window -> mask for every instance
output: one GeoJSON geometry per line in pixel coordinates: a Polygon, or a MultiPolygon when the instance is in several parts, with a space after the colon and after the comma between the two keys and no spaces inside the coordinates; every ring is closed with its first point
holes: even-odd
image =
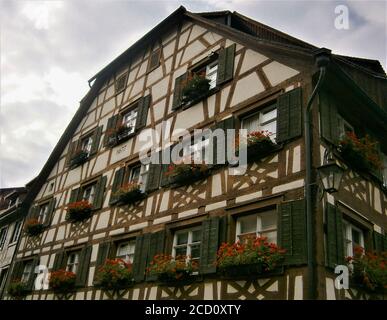
{"type": "Polygon", "coordinates": [[[95,196],[96,190],[96,183],[95,183],[88,185],[84,187],[83,186],[82,196],[82,200],[87,201],[92,204],[93,203],[94,203],[95,196]]]}
{"type": "Polygon", "coordinates": [[[13,243],[17,241],[20,235],[21,230],[22,226],[22,221],[17,221],[14,227],[14,228],[10,242],[11,243],[13,243]]]}
{"type": "Polygon", "coordinates": [[[122,259],[126,262],[134,263],[133,262],[134,255],[135,249],[135,240],[130,240],[132,241],[128,241],[122,242],[117,245],[117,249],[116,258],[118,258],[122,259]]]}
{"type": "Polygon", "coordinates": [[[193,70],[191,75],[199,75],[203,76],[207,79],[209,80],[209,88],[210,90],[216,87],[217,82],[217,78],[218,62],[217,60],[211,62],[206,65],[193,70]]]}
{"type": "Polygon", "coordinates": [[[146,188],[148,178],[149,170],[149,164],[145,165],[141,165],[141,168],[139,177],[139,181],[138,181],[141,185],[140,189],[144,192],[146,188]]]}
{"type": "Polygon", "coordinates": [[[8,227],[4,227],[0,229],[0,251],[3,250],[6,240],[7,237],[8,227]]]}
{"type": "Polygon", "coordinates": [[[18,200],[18,198],[16,197],[12,198],[9,200],[9,208],[15,206],[17,204],[18,200]]]}
{"type": "Polygon", "coordinates": [[[77,272],[79,261],[79,253],[78,251],[76,252],[72,252],[68,254],[67,262],[66,267],[66,271],[72,272],[75,273],[77,272]]]}
{"type": "Polygon", "coordinates": [[[350,132],[354,132],[354,127],[347,121],[342,117],[339,114],[338,116],[341,123],[340,130],[340,138],[344,138],[346,134],[350,132]]]}
{"type": "Polygon", "coordinates": [[[90,136],[83,138],[81,141],[81,149],[88,154],[90,154],[93,143],[93,139],[92,136],[90,136]]]}
{"type": "Polygon", "coordinates": [[[267,211],[255,214],[252,214],[240,217],[237,219],[236,230],[236,240],[243,241],[250,236],[256,236],[267,237],[267,241],[270,243],[277,243],[277,214],[275,210],[267,211]]]}
{"type": "Polygon", "coordinates": [[[156,49],[156,50],[152,52],[149,59],[148,72],[152,71],[160,65],[160,57],[161,49],[156,49]]]}
{"type": "Polygon", "coordinates": [[[1,292],[3,287],[4,287],[8,272],[8,268],[5,268],[0,271],[0,292],[1,292]]]}
{"type": "Polygon", "coordinates": [[[25,282],[24,283],[28,282],[30,275],[33,271],[32,269],[33,267],[33,262],[31,261],[27,261],[24,266],[23,271],[21,278],[21,282],[25,282]]]}
{"type": "Polygon", "coordinates": [[[387,188],[387,155],[382,153],[381,156],[382,156],[383,164],[383,186],[387,188]]]}
{"type": "Polygon", "coordinates": [[[49,207],[49,203],[45,203],[45,204],[40,205],[38,217],[38,221],[41,223],[43,223],[45,222],[48,215],[49,207]]]}
{"type": "Polygon", "coordinates": [[[122,125],[127,128],[128,128],[128,131],[125,133],[128,135],[134,132],[135,131],[137,116],[138,113],[137,108],[135,109],[133,109],[123,114],[122,119],[122,125]]]}
{"type": "Polygon", "coordinates": [[[364,248],[364,232],[360,229],[349,222],[345,221],[344,221],[343,225],[344,243],[344,254],[346,254],[346,256],[353,256],[355,247],[359,246],[364,248]]]}
{"type": "Polygon", "coordinates": [[[272,134],[270,134],[270,138],[274,141],[276,137],[277,115],[277,109],[275,104],[271,106],[251,115],[246,117],[242,119],[242,129],[247,129],[247,132],[250,133],[254,131],[267,131],[272,134]]]}
{"type": "Polygon", "coordinates": [[[191,161],[194,161],[194,163],[202,163],[205,159],[206,152],[209,152],[208,148],[210,143],[210,142],[209,138],[202,136],[202,140],[198,141],[194,141],[191,145],[192,138],[190,137],[187,141],[183,142],[184,147],[183,152],[183,158],[186,159],[191,156],[191,161]]]}
{"type": "Polygon", "coordinates": [[[201,234],[201,230],[199,226],[199,228],[185,229],[186,230],[177,231],[174,236],[172,257],[175,257],[180,255],[184,255],[195,261],[199,263],[200,257],[201,234]]]}
{"type": "Polygon", "coordinates": [[[117,78],[117,79],[115,83],[115,90],[116,94],[119,93],[125,89],[127,78],[127,73],[126,73],[117,78]]]}

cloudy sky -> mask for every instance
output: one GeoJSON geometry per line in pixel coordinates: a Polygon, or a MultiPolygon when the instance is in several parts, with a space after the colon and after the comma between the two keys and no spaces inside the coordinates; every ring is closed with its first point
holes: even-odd
{"type": "Polygon", "coordinates": [[[386,71],[386,1],[266,1],[222,0],[190,1],[70,0],[63,1],[9,0],[0,0],[0,51],[1,55],[0,86],[0,187],[22,186],[38,174],[88,89],[87,80],[173,11],[181,5],[194,12],[221,10],[234,10],[315,45],[330,48],[336,53],[380,60],[386,71]],[[349,29],[335,29],[335,8],[342,3],[349,9],[349,29]]]}

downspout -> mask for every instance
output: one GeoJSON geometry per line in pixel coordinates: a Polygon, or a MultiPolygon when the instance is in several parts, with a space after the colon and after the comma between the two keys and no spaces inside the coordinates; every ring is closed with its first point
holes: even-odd
{"type": "Polygon", "coordinates": [[[315,97],[322,85],[326,72],[326,68],[330,61],[331,51],[325,48],[321,48],[316,51],[314,56],[316,64],[320,71],[318,80],[309,99],[306,107],[304,111],[305,148],[306,181],[305,182],[306,213],[307,229],[307,268],[308,290],[308,299],[312,300],[316,299],[316,271],[314,239],[314,225],[313,202],[313,192],[312,190],[314,183],[312,175],[312,169],[313,165],[312,160],[312,129],[311,114],[313,102],[315,97]]]}

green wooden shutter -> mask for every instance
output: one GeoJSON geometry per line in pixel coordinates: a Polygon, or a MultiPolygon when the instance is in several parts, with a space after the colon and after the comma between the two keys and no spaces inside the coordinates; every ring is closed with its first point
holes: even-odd
{"type": "Polygon", "coordinates": [[[99,243],[98,253],[95,268],[94,280],[95,279],[98,272],[98,269],[105,264],[105,261],[109,258],[110,254],[111,246],[112,248],[112,243],[110,242],[104,242],[100,244],[99,243]]]}
{"type": "MultiPolygon", "coordinates": [[[[158,232],[150,234],[150,240],[148,253],[147,262],[147,267],[149,267],[150,263],[153,259],[155,255],[164,253],[165,234],[165,230],[163,230],[158,232]]],[[[153,275],[147,275],[146,278],[147,281],[153,281],[157,279],[157,277],[153,275]]]]}
{"type": "Polygon", "coordinates": [[[14,264],[12,271],[11,280],[12,281],[20,280],[22,276],[24,268],[24,261],[16,261],[14,264]]]}
{"type": "Polygon", "coordinates": [[[49,203],[48,206],[48,211],[44,223],[43,221],[44,226],[48,227],[51,223],[53,214],[55,209],[56,199],[57,198],[52,198],[49,203]]]}
{"type": "Polygon", "coordinates": [[[277,106],[277,142],[280,143],[297,137],[302,134],[302,88],[297,88],[279,96],[277,106]]]}
{"type": "Polygon", "coordinates": [[[32,265],[31,269],[30,274],[29,276],[26,284],[27,290],[33,290],[34,288],[34,284],[36,277],[37,274],[35,272],[36,267],[39,265],[39,261],[40,261],[39,257],[34,257],[32,261],[32,265]]]}
{"type": "Polygon", "coordinates": [[[162,164],[153,164],[153,163],[149,165],[149,170],[146,185],[145,191],[148,192],[150,192],[159,188],[160,183],[161,173],[163,166],[162,164]]]}
{"type": "Polygon", "coordinates": [[[103,126],[98,126],[94,131],[94,133],[92,139],[92,144],[90,152],[90,155],[93,155],[97,153],[99,148],[100,140],[102,134],[103,128],[103,126]]]}
{"type": "Polygon", "coordinates": [[[144,280],[145,276],[146,269],[147,263],[148,252],[150,240],[150,234],[146,234],[144,235],[140,235],[136,237],[135,251],[134,255],[133,268],[133,275],[134,279],[136,282],[140,282],[144,280]]]}
{"type": "Polygon", "coordinates": [[[232,44],[232,45],[224,49],[219,52],[218,62],[217,77],[217,85],[220,85],[232,79],[233,78],[234,66],[235,54],[236,48],[236,44],[232,44]]]}
{"type": "Polygon", "coordinates": [[[379,254],[384,251],[387,250],[387,248],[384,247],[385,238],[382,234],[375,231],[373,231],[373,238],[374,250],[379,254]]]}
{"type": "Polygon", "coordinates": [[[78,268],[76,272],[76,286],[80,287],[84,287],[87,286],[88,275],[89,271],[90,260],[92,251],[92,247],[93,246],[90,245],[86,246],[81,250],[79,259],[78,268]]]}
{"type": "MultiPolygon", "coordinates": [[[[223,146],[219,152],[224,154],[225,163],[227,163],[227,129],[235,129],[235,119],[234,117],[230,117],[215,124],[215,126],[211,129],[214,130],[219,129],[223,130],[224,134],[225,141],[223,146]]],[[[214,138],[213,141],[213,165],[217,165],[218,163],[217,149],[218,143],[216,138],[214,138]]]]}
{"type": "MultiPolygon", "coordinates": [[[[159,182],[160,187],[163,187],[168,186],[169,182],[169,179],[166,173],[168,170],[168,166],[169,168],[170,164],[162,164],[161,167],[161,173],[160,184],[159,182]]],[[[170,147],[163,150],[163,152],[171,154],[171,149],[172,151],[173,146],[170,146],[170,147]]]]}
{"type": "Polygon", "coordinates": [[[175,79],[174,93],[173,98],[172,110],[174,110],[180,107],[182,102],[182,93],[184,85],[187,79],[187,73],[184,73],[184,74],[180,76],[175,79]]]}
{"type": "Polygon", "coordinates": [[[326,210],[326,229],[327,233],[326,238],[326,246],[327,266],[333,268],[337,265],[344,263],[344,246],[343,229],[342,214],[340,210],[332,204],[327,203],[326,210]]]}
{"type": "Polygon", "coordinates": [[[96,192],[93,205],[93,209],[98,209],[102,208],[104,199],[104,193],[107,180],[107,178],[106,176],[102,176],[98,181],[96,187],[96,192]]]}
{"type": "Polygon", "coordinates": [[[305,203],[305,199],[301,200],[297,200],[280,204],[278,208],[279,222],[279,229],[278,238],[280,247],[286,250],[284,265],[297,265],[307,263],[307,237],[306,226],[305,203]]]}
{"type": "Polygon", "coordinates": [[[57,253],[56,252],[54,259],[53,268],[52,266],[52,271],[56,271],[64,268],[65,267],[67,255],[66,255],[65,251],[61,251],[57,253]]]}
{"type": "Polygon", "coordinates": [[[70,142],[68,150],[66,155],[66,159],[65,162],[66,166],[70,166],[71,162],[71,159],[73,155],[77,149],[79,142],[79,140],[72,142],[70,142]]]}
{"type": "Polygon", "coordinates": [[[71,190],[69,201],[69,203],[72,203],[78,201],[80,192],[80,188],[76,188],[76,189],[71,190]]]}
{"type": "Polygon", "coordinates": [[[147,96],[140,99],[138,103],[137,114],[136,124],[136,128],[134,129],[138,130],[146,126],[146,124],[148,113],[149,108],[151,100],[151,95],[147,95],[147,96]]]}
{"type": "Polygon", "coordinates": [[[228,220],[228,216],[223,216],[219,218],[219,242],[218,240],[219,247],[222,243],[227,242],[228,220]]]}
{"type": "Polygon", "coordinates": [[[122,167],[117,170],[116,170],[113,182],[109,204],[111,205],[116,203],[118,199],[114,195],[122,185],[125,173],[125,167],[122,167]]]}
{"type": "Polygon", "coordinates": [[[340,135],[343,131],[343,126],[341,117],[338,113],[336,105],[333,103],[332,99],[329,99],[328,94],[323,92],[323,93],[319,95],[320,105],[320,119],[321,135],[324,139],[333,144],[337,145],[340,139],[340,135]]]}
{"type": "Polygon", "coordinates": [[[212,217],[203,221],[202,226],[201,244],[200,265],[200,273],[203,274],[216,273],[216,268],[215,264],[217,251],[219,246],[219,217],[212,217]]]}
{"type": "Polygon", "coordinates": [[[107,126],[103,142],[105,147],[108,143],[108,141],[111,135],[113,130],[115,129],[117,125],[118,115],[114,115],[108,119],[107,126]]]}

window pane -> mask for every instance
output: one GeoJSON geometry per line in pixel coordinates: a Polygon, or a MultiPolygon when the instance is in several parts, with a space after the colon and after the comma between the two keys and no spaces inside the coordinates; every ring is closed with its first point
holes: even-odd
{"type": "Polygon", "coordinates": [[[201,230],[194,230],[192,233],[192,242],[197,242],[201,240],[201,230]]]}
{"type": "Polygon", "coordinates": [[[276,134],[276,121],[271,121],[273,122],[270,122],[266,124],[261,126],[260,129],[261,130],[263,131],[267,131],[272,134],[276,134]]]}
{"type": "Polygon", "coordinates": [[[271,212],[266,212],[261,214],[261,230],[263,231],[269,229],[276,229],[277,227],[277,215],[275,211],[269,211],[271,212]]]}
{"type": "Polygon", "coordinates": [[[140,172],[140,168],[142,167],[138,166],[133,168],[132,167],[130,179],[129,181],[132,182],[139,181],[140,172]]]}
{"type": "Polygon", "coordinates": [[[259,113],[257,113],[253,115],[242,120],[242,129],[246,129],[248,132],[248,133],[259,130],[259,113]]]}
{"type": "Polygon", "coordinates": [[[267,242],[272,243],[277,243],[277,231],[271,231],[269,232],[262,232],[259,234],[263,237],[267,237],[267,242]]]}
{"type": "Polygon", "coordinates": [[[185,246],[181,246],[183,247],[177,247],[175,248],[175,252],[176,256],[182,255],[186,255],[187,253],[187,247],[185,246]]]}
{"type": "Polygon", "coordinates": [[[191,248],[191,257],[192,259],[199,258],[200,258],[200,244],[196,244],[198,245],[192,245],[191,248]]]}
{"type": "Polygon", "coordinates": [[[277,116],[277,109],[275,108],[269,111],[263,112],[261,114],[261,123],[264,123],[271,120],[275,119],[277,116]]]}
{"type": "Polygon", "coordinates": [[[249,233],[253,232],[255,233],[257,229],[257,215],[251,215],[243,217],[242,217],[237,220],[240,222],[240,233],[244,234],[245,233],[249,233]]]}
{"type": "Polygon", "coordinates": [[[175,236],[177,236],[177,240],[176,244],[178,245],[182,244],[186,244],[188,241],[188,232],[183,232],[185,233],[179,233],[175,236]]]}

